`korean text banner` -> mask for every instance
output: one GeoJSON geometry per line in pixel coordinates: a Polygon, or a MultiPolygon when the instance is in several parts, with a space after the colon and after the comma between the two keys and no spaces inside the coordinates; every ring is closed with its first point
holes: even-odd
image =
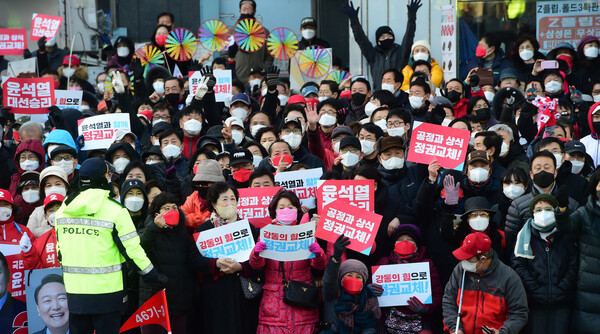
{"type": "Polygon", "coordinates": [[[79,110],[81,106],[83,91],[63,90],[55,90],[56,106],[61,109],[70,108],[79,110]]]}
{"type": "Polygon", "coordinates": [[[283,172],[277,173],[274,178],[275,180],[275,185],[292,191],[297,195],[300,200],[301,204],[310,208],[316,208],[317,181],[321,178],[323,172],[321,168],[313,168],[313,169],[293,171],[283,172]]]}
{"type": "Polygon", "coordinates": [[[24,302],[26,301],[25,293],[26,287],[24,279],[24,264],[20,246],[18,240],[14,240],[11,242],[0,242],[0,252],[6,257],[10,273],[10,281],[8,285],[8,290],[13,297],[24,302]]]}
{"type": "Polygon", "coordinates": [[[463,170],[463,168],[470,138],[470,132],[466,130],[451,128],[434,124],[415,121],[413,127],[407,160],[413,162],[420,163],[428,165],[432,160],[437,159],[439,164],[444,168],[458,170],[463,170]]]}
{"type": "Polygon", "coordinates": [[[411,297],[416,297],[424,304],[432,304],[432,299],[431,280],[428,262],[419,262],[417,263],[410,263],[389,265],[377,266],[372,266],[372,282],[381,285],[384,291],[381,297],[378,297],[379,307],[400,306],[404,306],[408,305],[407,300],[411,297]]]}
{"type": "Polygon", "coordinates": [[[197,246],[200,252],[204,257],[213,258],[230,258],[238,262],[243,262],[248,261],[255,244],[248,220],[244,219],[236,222],[231,223],[215,228],[194,234],[194,238],[197,246]]]}
{"type": "Polygon", "coordinates": [[[238,189],[239,193],[239,199],[237,208],[238,216],[242,219],[246,219],[257,228],[261,228],[272,222],[272,218],[269,217],[268,207],[273,197],[282,187],[265,187],[263,188],[244,188],[238,189]]]}
{"type": "Polygon", "coordinates": [[[309,251],[309,245],[315,242],[315,222],[307,222],[309,223],[291,226],[283,226],[271,224],[266,226],[261,229],[261,233],[260,240],[266,243],[267,249],[260,253],[260,257],[271,259],[278,261],[294,261],[312,258],[316,255],[309,251]]]}
{"type": "Polygon", "coordinates": [[[45,36],[48,40],[54,37],[57,33],[63,18],[59,17],[41,14],[34,13],[32,18],[31,35],[31,40],[36,41],[45,36]]]}
{"type": "Polygon", "coordinates": [[[84,137],[85,143],[82,150],[86,150],[107,149],[113,142],[114,133],[119,129],[130,130],[129,114],[115,113],[116,114],[98,115],[82,119],[78,121],[78,134],[84,137]]]}
{"type": "Polygon", "coordinates": [[[347,200],[349,204],[369,211],[373,211],[375,198],[374,193],[374,180],[318,180],[317,198],[319,213],[327,205],[339,199],[347,200]]]}
{"type": "Polygon", "coordinates": [[[43,114],[48,113],[48,108],[53,105],[55,100],[54,91],[54,84],[52,76],[42,78],[10,78],[2,83],[4,99],[4,106],[11,108],[10,112],[14,113],[31,114],[43,114]]]}
{"type": "Polygon", "coordinates": [[[349,249],[350,249],[369,256],[382,219],[382,216],[352,205],[346,200],[337,200],[324,207],[320,215],[320,218],[316,233],[318,238],[331,242],[335,242],[339,235],[343,234],[350,239],[349,249]]]}
{"type": "MultiPolygon", "coordinates": [[[[223,102],[232,96],[232,77],[231,70],[214,70],[213,74],[216,80],[216,85],[214,86],[214,90],[215,98],[216,102],[223,102]]],[[[195,94],[198,87],[202,78],[200,71],[189,71],[189,80],[190,94],[193,95],[195,94]]]]}
{"type": "Polygon", "coordinates": [[[0,56],[5,55],[22,55],[26,46],[26,29],[0,29],[0,56]]]}

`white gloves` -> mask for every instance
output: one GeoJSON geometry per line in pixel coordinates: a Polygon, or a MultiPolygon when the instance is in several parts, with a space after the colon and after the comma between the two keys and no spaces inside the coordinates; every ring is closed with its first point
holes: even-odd
{"type": "Polygon", "coordinates": [[[208,91],[208,87],[207,83],[209,79],[209,75],[205,75],[200,81],[199,85],[196,91],[195,96],[197,100],[202,100],[202,99],[207,92],[208,91]]]}
{"type": "Polygon", "coordinates": [[[23,252],[25,253],[29,252],[32,247],[32,244],[30,239],[26,232],[25,232],[21,238],[19,244],[23,252]]]}
{"type": "Polygon", "coordinates": [[[114,91],[118,94],[123,94],[125,91],[124,85],[120,75],[120,72],[116,71],[113,74],[113,78],[112,83],[114,91]]]}

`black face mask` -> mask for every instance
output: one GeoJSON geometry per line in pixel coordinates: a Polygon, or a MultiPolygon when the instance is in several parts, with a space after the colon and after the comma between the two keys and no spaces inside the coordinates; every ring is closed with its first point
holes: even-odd
{"type": "Polygon", "coordinates": [[[198,186],[196,188],[197,192],[198,190],[198,195],[200,199],[206,199],[207,195],[208,187],[198,186]]]}
{"type": "Polygon", "coordinates": [[[476,115],[479,120],[483,120],[485,121],[489,120],[491,116],[491,112],[489,108],[482,108],[475,111],[476,115]]]}
{"type": "Polygon", "coordinates": [[[394,39],[384,39],[386,40],[378,41],[378,45],[382,48],[385,49],[389,49],[393,47],[394,43],[394,39]]]}
{"type": "Polygon", "coordinates": [[[360,106],[364,103],[366,96],[365,94],[359,93],[355,93],[351,94],[351,100],[352,104],[356,106],[360,106]]]}
{"type": "Polygon", "coordinates": [[[554,181],[554,174],[545,171],[541,171],[536,174],[534,174],[533,180],[535,184],[541,188],[546,188],[550,186],[554,181]]]}
{"type": "Polygon", "coordinates": [[[446,97],[453,103],[456,103],[460,101],[462,93],[461,93],[457,91],[449,91],[446,93],[446,97]]]}
{"type": "Polygon", "coordinates": [[[593,129],[596,134],[600,134],[600,122],[593,122],[592,125],[593,125],[593,129]]]}
{"type": "Polygon", "coordinates": [[[240,16],[239,20],[248,19],[248,18],[253,19],[254,19],[254,15],[252,14],[240,14],[240,16]]]}
{"type": "Polygon", "coordinates": [[[165,95],[166,102],[173,106],[177,104],[179,102],[180,98],[180,94],[178,93],[171,93],[165,95]]]}

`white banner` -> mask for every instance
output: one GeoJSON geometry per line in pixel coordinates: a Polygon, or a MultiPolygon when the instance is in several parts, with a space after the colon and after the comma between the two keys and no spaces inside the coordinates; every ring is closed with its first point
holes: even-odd
{"type": "Polygon", "coordinates": [[[412,297],[416,297],[424,304],[432,304],[432,291],[429,267],[429,263],[425,262],[420,262],[416,263],[411,263],[376,266],[372,266],[372,282],[383,286],[383,294],[378,299],[380,307],[399,306],[404,306],[408,305],[407,300],[412,297]]]}
{"type": "Polygon", "coordinates": [[[78,121],[78,134],[83,136],[85,141],[84,147],[81,149],[85,151],[100,149],[107,149],[113,142],[114,133],[119,129],[123,129],[130,131],[129,113],[115,113],[113,114],[99,115],[85,118],[78,121]]]}
{"type": "Polygon", "coordinates": [[[63,90],[55,90],[55,97],[56,101],[55,105],[61,109],[70,108],[79,110],[81,106],[83,91],[63,90]]]}
{"type": "Polygon", "coordinates": [[[260,240],[266,243],[268,249],[260,253],[260,257],[281,261],[294,261],[312,258],[316,255],[309,250],[310,245],[315,242],[315,222],[307,222],[309,223],[291,226],[282,226],[270,224],[265,226],[261,230],[260,240]]]}
{"type": "Polygon", "coordinates": [[[316,208],[316,203],[317,189],[318,181],[322,175],[323,172],[321,168],[315,168],[311,169],[276,173],[274,178],[276,187],[283,187],[294,192],[300,200],[301,204],[310,208],[316,208]]]}
{"type": "Polygon", "coordinates": [[[239,221],[227,224],[226,225],[211,229],[194,234],[195,241],[199,251],[204,257],[213,258],[229,258],[239,262],[243,262],[248,261],[255,244],[248,220],[244,219],[239,221]]]}
{"type": "MultiPolygon", "coordinates": [[[[224,102],[228,98],[232,96],[232,77],[231,70],[214,70],[213,73],[216,79],[216,84],[214,90],[215,98],[216,102],[224,102]]],[[[199,85],[202,76],[199,71],[189,71],[189,84],[190,94],[194,95],[199,85]]]]}

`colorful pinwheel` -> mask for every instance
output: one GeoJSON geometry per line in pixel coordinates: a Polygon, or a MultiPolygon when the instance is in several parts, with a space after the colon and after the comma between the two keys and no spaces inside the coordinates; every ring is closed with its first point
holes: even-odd
{"type": "Polygon", "coordinates": [[[169,57],[177,61],[186,61],[191,59],[195,53],[197,49],[197,40],[193,33],[189,30],[184,28],[176,28],[171,31],[168,36],[166,40],[165,47],[166,52],[169,57]]]}
{"type": "Polygon", "coordinates": [[[144,68],[144,75],[145,77],[149,69],[156,66],[160,66],[164,65],[165,60],[163,55],[159,49],[153,45],[149,44],[136,49],[134,57],[140,59],[141,64],[144,68]]]}
{"type": "Polygon", "coordinates": [[[222,21],[215,19],[210,19],[203,22],[199,29],[198,34],[198,38],[202,46],[208,50],[212,52],[217,52],[224,51],[228,45],[228,41],[230,37],[229,28],[222,21]]]}
{"type": "Polygon", "coordinates": [[[326,80],[330,80],[335,81],[338,85],[350,75],[348,72],[341,70],[334,70],[327,74],[326,80]]]}
{"type": "Polygon", "coordinates": [[[236,26],[234,35],[235,41],[242,50],[246,52],[255,52],[262,48],[265,42],[266,38],[266,32],[263,26],[257,21],[249,18],[238,21],[236,26]]]}
{"type": "Polygon", "coordinates": [[[319,78],[325,76],[329,71],[331,67],[332,63],[332,57],[330,52],[326,49],[320,46],[311,46],[301,51],[298,60],[298,64],[301,71],[304,75],[310,78],[319,78]]]}
{"type": "Polygon", "coordinates": [[[281,60],[288,60],[294,56],[298,49],[298,39],[296,35],[289,29],[284,27],[280,27],[273,30],[269,35],[267,42],[267,47],[270,54],[275,58],[281,60]]]}

